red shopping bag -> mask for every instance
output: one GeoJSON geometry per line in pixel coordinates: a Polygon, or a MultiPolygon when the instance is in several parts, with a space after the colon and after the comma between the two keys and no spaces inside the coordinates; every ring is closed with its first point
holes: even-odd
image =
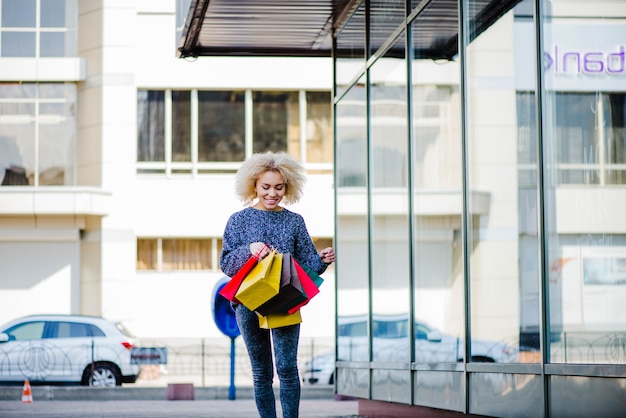
{"type": "Polygon", "coordinates": [[[220,291],[219,294],[226,298],[227,300],[235,302],[240,303],[235,296],[241,284],[250,271],[254,268],[258,261],[253,255],[248,260],[242,267],[230,280],[220,291]]]}

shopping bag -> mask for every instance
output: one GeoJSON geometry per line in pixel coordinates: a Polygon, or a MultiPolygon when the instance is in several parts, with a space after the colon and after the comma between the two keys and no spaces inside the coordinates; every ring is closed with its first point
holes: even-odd
{"type": "Polygon", "coordinates": [[[260,306],[278,294],[280,286],[280,282],[282,263],[282,254],[277,254],[274,249],[269,255],[260,261],[250,272],[242,282],[235,296],[244,305],[250,310],[254,311],[260,306]]]}
{"type": "Polygon", "coordinates": [[[257,258],[251,256],[243,266],[229,281],[220,291],[219,294],[226,298],[227,300],[235,302],[240,303],[235,296],[242,282],[248,274],[253,268],[257,263],[257,258]]]}
{"type": "Polygon", "coordinates": [[[268,316],[259,315],[259,324],[260,328],[266,329],[270,329],[299,324],[302,320],[301,315],[299,309],[292,314],[282,313],[275,313],[267,315],[268,316]]]}
{"type": "Polygon", "coordinates": [[[291,314],[303,307],[315,296],[319,293],[319,286],[322,284],[323,280],[321,277],[307,267],[305,265],[304,267],[299,264],[295,258],[293,260],[295,266],[301,283],[304,291],[308,298],[287,311],[291,314]]]}
{"type": "Polygon", "coordinates": [[[278,312],[286,313],[289,309],[307,299],[307,297],[303,290],[290,254],[282,254],[282,264],[280,286],[279,293],[271,299],[260,306],[255,311],[259,314],[265,316],[271,313],[278,312]]]}

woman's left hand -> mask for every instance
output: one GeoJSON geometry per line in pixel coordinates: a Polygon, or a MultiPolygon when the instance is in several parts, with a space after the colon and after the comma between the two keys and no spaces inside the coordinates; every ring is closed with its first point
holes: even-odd
{"type": "Polygon", "coordinates": [[[319,255],[323,262],[327,264],[330,264],[336,261],[336,258],[334,250],[332,247],[328,247],[320,251],[319,255]]]}

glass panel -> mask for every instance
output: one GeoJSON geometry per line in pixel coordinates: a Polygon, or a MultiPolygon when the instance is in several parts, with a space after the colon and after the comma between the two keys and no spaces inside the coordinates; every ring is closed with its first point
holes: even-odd
{"type": "Polygon", "coordinates": [[[80,323],[64,322],[57,322],[57,334],[54,338],[83,338],[90,337],[89,324],[80,323]]]}
{"type": "Polygon", "coordinates": [[[320,163],[333,163],[333,143],[331,107],[331,101],[330,92],[306,92],[306,99],[307,105],[306,148],[307,162],[320,163]]]}
{"type": "Polygon", "coordinates": [[[35,57],[36,50],[35,37],[35,32],[6,32],[2,32],[1,41],[1,51],[3,57],[35,57]]]}
{"type": "Polygon", "coordinates": [[[40,0],[40,27],[56,27],[61,28],[65,26],[65,20],[66,12],[65,8],[66,0],[40,0]]]}
{"type": "Polygon", "coordinates": [[[6,332],[9,336],[9,340],[37,340],[42,339],[45,326],[45,322],[41,321],[36,322],[30,322],[25,324],[21,324],[7,330],[6,332]]]}
{"type": "Polygon", "coordinates": [[[370,145],[371,210],[372,274],[372,348],[374,361],[410,361],[409,338],[409,264],[408,172],[407,104],[406,65],[404,58],[398,58],[398,51],[402,51],[405,37],[401,36],[391,49],[393,55],[380,58],[370,69],[371,140],[370,145]]]}
{"type": "Polygon", "coordinates": [[[543,4],[544,19],[541,23],[544,32],[545,78],[543,123],[545,164],[544,196],[546,203],[546,229],[549,275],[548,291],[550,312],[549,319],[550,342],[549,361],[556,363],[626,364],[623,347],[626,339],[626,226],[623,215],[626,173],[625,66],[623,40],[626,36],[626,8],[623,2],[600,1],[587,8],[581,4],[560,0],[543,4]]]}
{"type": "Polygon", "coordinates": [[[367,320],[369,309],[369,268],[366,256],[369,252],[368,245],[367,159],[367,116],[365,84],[362,82],[353,86],[337,104],[335,109],[336,123],[337,162],[335,166],[337,183],[336,194],[337,198],[336,251],[338,255],[336,281],[337,279],[337,320],[338,360],[351,361],[369,361],[368,324],[367,320]]]}
{"type": "MultiPolygon", "coordinates": [[[[429,36],[431,29],[428,24],[428,7],[412,22],[414,59],[411,65],[412,75],[413,186],[414,214],[413,224],[414,230],[413,253],[414,266],[415,334],[415,361],[419,363],[462,361],[464,356],[464,316],[461,308],[464,302],[464,280],[461,232],[461,208],[450,201],[440,199],[443,194],[460,200],[462,191],[461,124],[459,86],[459,63],[454,61],[433,62],[430,52],[422,49],[419,40],[429,36]]],[[[428,379],[437,379],[445,375],[436,373],[420,375],[421,384],[428,386],[428,379]]]]}
{"type": "Polygon", "coordinates": [[[180,40],[181,36],[190,7],[191,0],[176,0],[176,35],[175,40],[177,45],[180,40]]]}
{"type": "Polygon", "coordinates": [[[2,27],[15,27],[34,28],[36,24],[36,0],[2,0],[2,27]]]}
{"type": "Polygon", "coordinates": [[[372,392],[371,399],[406,404],[411,404],[411,370],[405,370],[373,369],[372,372],[372,392]]]}
{"type": "Polygon", "coordinates": [[[14,185],[34,185],[35,157],[35,118],[36,84],[0,84],[0,181],[3,186],[14,185]]]}
{"type": "Polygon", "coordinates": [[[158,248],[158,239],[145,239],[137,238],[137,259],[136,270],[156,270],[158,267],[158,258],[157,254],[158,248]]]}
{"type": "Polygon", "coordinates": [[[542,379],[540,375],[524,374],[482,373],[470,373],[469,378],[469,413],[482,416],[505,417],[545,417],[543,403],[541,401],[544,397],[542,379]],[[516,405],[513,411],[511,405],[516,405]]]}
{"type": "Polygon", "coordinates": [[[74,185],[75,153],[76,143],[75,139],[76,125],[75,116],[72,111],[75,107],[75,100],[66,102],[63,107],[57,109],[63,111],[48,118],[40,117],[39,136],[39,185],[74,185]]]}
{"type": "Polygon", "coordinates": [[[165,161],[165,144],[164,129],[165,115],[164,100],[165,96],[163,91],[139,90],[137,93],[138,106],[137,115],[138,120],[137,124],[138,128],[138,144],[137,155],[138,161],[165,161]]]}
{"type": "Polygon", "coordinates": [[[43,28],[60,28],[65,27],[65,0],[40,0],[41,4],[40,21],[40,26],[43,28]]]}
{"type": "Polygon", "coordinates": [[[617,378],[574,376],[549,376],[549,411],[550,417],[626,417],[626,404],[624,400],[624,388],[626,388],[626,378],[617,378]]]}
{"type": "Polygon", "coordinates": [[[198,147],[198,160],[202,162],[211,161],[235,162],[243,161],[245,157],[244,138],[245,127],[244,114],[244,92],[236,92],[198,91],[199,130],[198,147]]]}
{"type": "Polygon", "coordinates": [[[414,403],[418,405],[464,412],[465,408],[465,380],[463,372],[443,371],[435,371],[417,370],[414,375],[414,403]]]}
{"type": "Polygon", "coordinates": [[[40,57],[62,57],[66,56],[65,45],[65,40],[66,34],[63,32],[40,32],[40,57]]]}
{"type": "MultiPolygon", "coordinates": [[[[518,48],[523,44],[534,45],[533,33],[519,32],[524,23],[532,24],[532,19],[515,22],[513,10],[506,12],[496,20],[486,23],[483,19],[483,0],[466,2],[467,29],[465,42],[467,50],[467,117],[468,179],[470,256],[471,331],[470,362],[520,362],[519,349],[535,351],[539,348],[532,339],[537,336],[539,317],[537,293],[538,285],[537,216],[536,207],[523,199],[536,194],[536,181],[520,184],[518,173],[519,144],[524,144],[526,156],[531,160],[536,145],[517,138],[519,130],[517,88],[521,88],[523,80],[532,86],[535,70],[533,48],[518,48]],[[519,347],[522,333],[530,334],[524,343],[532,342],[531,347],[519,347]]],[[[539,361],[539,356],[523,356],[523,361],[539,361]]],[[[526,120],[532,119],[532,115],[526,115],[526,120]]]]}
{"type": "Polygon", "coordinates": [[[298,92],[253,92],[253,152],[277,151],[285,151],[297,158],[299,154],[299,141],[300,134],[298,92]],[[295,142],[298,146],[292,146],[295,142]]]}
{"type": "Polygon", "coordinates": [[[334,53],[335,59],[335,73],[336,95],[341,96],[349,86],[349,85],[365,68],[365,8],[363,1],[338,34],[336,40],[336,45],[334,53]]]}
{"type": "Polygon", "coordinates": [[[191,96],[190,91],[172,91],[172,161],[183,161],[187,162],[191,161],[191,106],[190,101],[191,96]]]}
{"type": "MultiPolygon", "coordinates": [[[[398,27],[404,22],[405,18],[406,0],[370,0],[370,55],[376,52],[398,27]]],[[[404,56],[403,47],[399,52],[400,56],[404,56]]],[[[398,45],[400,48],[404,45],[398,45]]]]}

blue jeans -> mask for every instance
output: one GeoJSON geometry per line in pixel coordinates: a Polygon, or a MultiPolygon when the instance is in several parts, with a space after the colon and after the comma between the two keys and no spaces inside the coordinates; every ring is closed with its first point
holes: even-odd
{"type": "Polygon", "coordinates": [[[272,342],[274,347],[274,357],[280,385],[280,400],[284,418],[297,418],[299,413],[300,389],[300,383],[297,362],[297,356],[300,324],[277,328],[269,330],[260,328],[257,314],[242,305],[232,304],[240,331],[246,345],[251,365],[253,380],[255,401],[260,418],[276,418],[276,407],[274,394],[272,386],[273,380],[272,342]]]}

